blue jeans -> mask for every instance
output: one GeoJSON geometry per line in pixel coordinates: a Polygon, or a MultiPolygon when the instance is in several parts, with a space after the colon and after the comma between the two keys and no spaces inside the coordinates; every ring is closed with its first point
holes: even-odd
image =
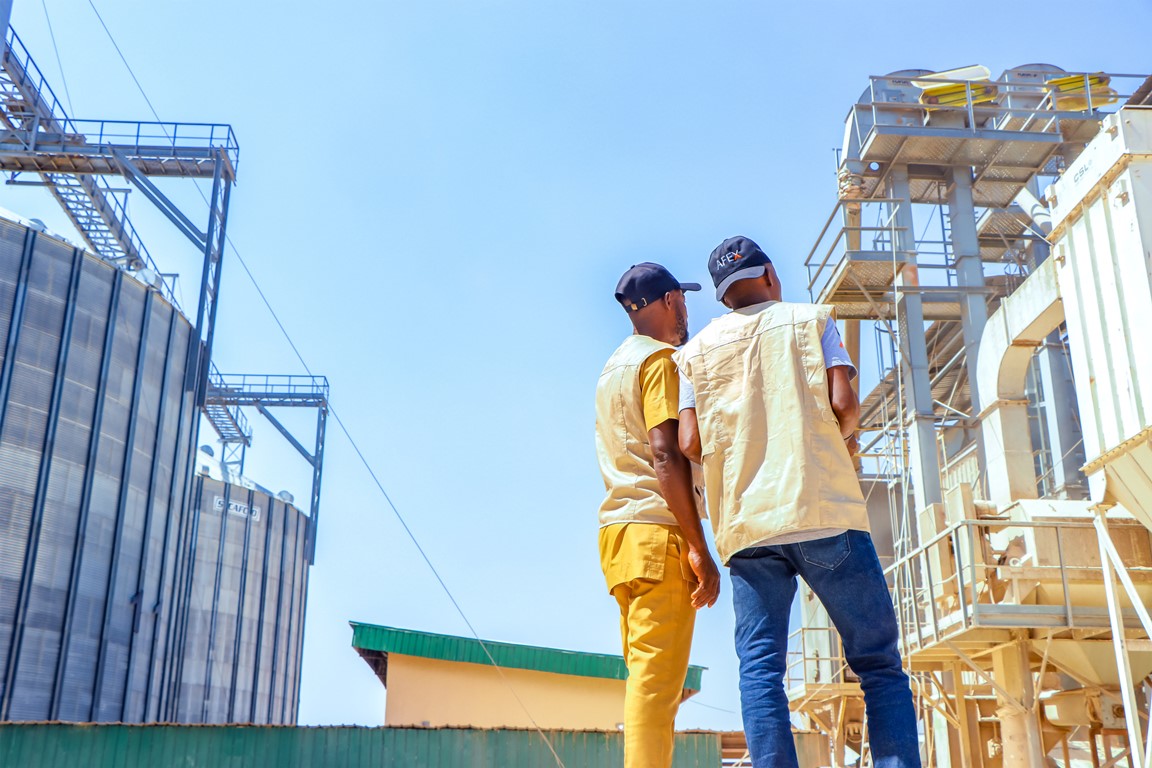
{"type": "Polygon", "coordinates": [[[735,641],[740,663],[740,686],[743,722],[753,765],[758,768],[797,768],[785,683],[790,608],[796,591],[796,575],[802,576],[822,602],[842,638],[846,659],[860,680],[865,700],[868,739],[875,768],[920,768],[916,717],[908,678],[901,666],[896,618],[883,573],[870,536],[862,531],[849,531],[840,535],[801,543],[748,548],[732,556],[730,564],[736,620],[735,641]]]}

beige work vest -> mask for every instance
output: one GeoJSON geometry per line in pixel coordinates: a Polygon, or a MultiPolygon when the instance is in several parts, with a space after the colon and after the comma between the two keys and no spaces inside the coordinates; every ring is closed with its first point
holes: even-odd
{"type": "Polygon", "coordinates": [[[645,423],[639,374],[642,364],[654,353],[672,346],[640,334],[635,334],[628,337],[609,359],[599,378],[596,394],[596,444],[598,459],[607,494],[599,510],[600,526],[629,522],[643,522],[678,525],[663,497],[655,471],[645,423]]]}
{"type": "Polygon", "coordinates": [[[694,387],[702,453],[705,494],[719,553],[725,564],[733,554],[775,535],[822,528],[868,529],[867,511],[855,471],[831,406],[821,339],[826,323],[831,321],[831,306],[769,302],[737,310],[714,320],[673,357],[694,387]]]}

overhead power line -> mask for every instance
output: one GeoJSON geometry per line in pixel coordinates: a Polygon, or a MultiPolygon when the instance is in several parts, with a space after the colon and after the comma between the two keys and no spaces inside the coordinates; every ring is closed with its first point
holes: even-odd
{"type": "Polygon", "coordinates": [[[67,81],[62,64],[60,55],[53,27],[47,7],[46,0],[41,0],[41,2],[54,52],[70,113],[75,116],[74,110],[67,81]]]}

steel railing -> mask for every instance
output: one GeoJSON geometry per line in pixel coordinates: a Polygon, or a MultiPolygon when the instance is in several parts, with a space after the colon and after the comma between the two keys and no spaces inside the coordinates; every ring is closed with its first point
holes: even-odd
{"type": "MultiPolygon", "coordinates": [[[[1108,629],[1108,610],[1103,605],[1104,570],[1100,558],[1100,535],[1092,520],[1059,518],[1049,521],[1024,521],[990,518],[958,521],[885,569],[900,630],[901,651],[906,659],[920,650],[951,641],[969,629],[982,628],[1108,629]],[[1100,599],[1084,600],[1084,591],[1100,588],[1100,599]]],[[[806,627],[791,634],[786,679],[788,689],[804,684],[855,682],[846,662],[839,634],[831,627],[806,627]]],[[[1112,523],[1108,528],[1114,548],[1116,537],[1129,536],[1131,559],[1147,556],[1147,543],[1141,546],[1139,538],[1149,536],[1147,529],[1133,523],[1112,523]]],[[[1127,577],[1152,592],[1152,560],[1124,564],[1127,577]]],[[[1125,625],[1139,627],[1139,616],[1125,609],[1125,625]]]]}
{"type": "Polygon", "coordinates": [[[963,103],[953,105],[923,104],[918,101],[894,101],[883,98],[884,84],[895,81],[925,79],[914,77],[873,76],[869,78],[869,102],[854,105],[850,118],[857,145],[862,146],[873,126],[894,124],[885,119],[894,112],[915,115],[922,124],[930,112],[967,114],[967,130],[975,133],[983,127],[977,123],[977,114],[983,121],[991,120],[990,129],[996,130],[1010,118],[1024,120],[1011,130],[1052,134],[1061,134],[1061,119],[1084,120],[1086,115],[1098,114],[1114,104],[1117,109],[1136,92],[1147,76],[1122,73],[1080,73],[1053,70],[1035,72],[1059,80],[1080,76],[1084,87],[1070,89],[1065,85],[1054,85],[1050,83],[1012,83],[1001,80],[930,79],[933,87],[953,85],[965,87],[963,103]],[[1094,92],[1094,79],[1102,77],[1114,85],[1117,81],[1132,82],[1131,88],[1113,88],[1114,92],[1106,96],[1094,92]],[[977,101],[972,87],[982,88],[991,86],[997,89],[995,96],[989,101],[977,101]],[[1060,109],[1060,100],[1081,96],[1086,100],[1083,109],[1060,109]],[[1026,104],[1035,99],[1035,105],[1026,104]]]}
{"type": "MultiPolygon", "coordinates": [[[[973,627],[1029,628],[1038,626],[1059,629],[1107,627],[1107,610],[1083,603],[1069,586],[1104,585],[1098,534],[1091,520],[1028,521],[983,519],[957,522],[885,570],[893,586],[893,596],[905,654],[945,641],[973,627]]],[[[1152,581],[1152,563],[1134,563],[1126,569],[1143,581],[1152,581]]],[[[1137,537],[1148,533],[1142,526],[1113,526],[1112,532],[1131,530],[1137,537]]]]}

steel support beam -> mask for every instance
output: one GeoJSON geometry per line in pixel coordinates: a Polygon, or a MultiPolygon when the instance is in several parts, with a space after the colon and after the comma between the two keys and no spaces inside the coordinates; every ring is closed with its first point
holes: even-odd
{"type": "Polygon", "coordinates": [[[980,342],[988,316],[987,299],[983,292],[985,283],[977,233],[971,169],[967,167],[951,168],[947,199],[950,233],[957,284],[961,288],[960,297],[961,319],[973,413],[980,413],[981,407],[976,371],[980,342]]]}
{"type": "Polygon", "coordinates": [[[208,386],[209,363],[212,357],[224,252],[227,234],[227,223],[231,186],[231,182],[223,175],[224,165],[224,156],[218,155],[217,160],[209,225],[206,240],[204,266],[205,273],[211,272],[211,280],[207,285],[210,292],[206,326],[204,330],[204,347],[200,375],[197,385],[197,404],[203,407],[208,386]],[[222,187],[218,194],[217,186],[222,187]]]}
{"type": "Polygon", "coordinates": [[[917,509],[941,502],[940,469],[936,444],[935,418],[930,385],[928,356],[925,341],[923,303],[919,290],[919,280],[915,254],[914,227],[908,171],[906,166],[892,167],[888,180],[888,198],[904,202],[887,204],[890,216],[897,228],[894,238],[896,248],[911,254],[896,280],[900,353],[900,374],[905,396],[904,409],[909,448],[907,461],[917,509]]]}
{"type": "Polygon", "coordinates": [[[1005,699],[999,687],[996,714],[1000,724],[1004,768],[1033,768],[1046,765],[1039,722],[1035,712],[1036,698],[1029,657],[1030,649],[1026,639],[1018,638],[1018,642],[1007,644],[993,651],[992,658],[994,675],[1001,685],[1015,695],[1005,699]]]}
{"type": "MultiPolygon", "coordinates": [[[[0,0],[0,33],[6,41],[8,28],[10,24],[10,20],[13,3],[13,0],[0,0]]],[[[3,42],[0,47],[7,48],[7,43],[3,42]]]]}
{"type": "Polygon", "coordinates": [[[311,466],[315,467],[317,462],[316,457],[309,453],[304,447],[291,433],[288,429],[267,410],[262,403],[257,402],[256,407],[259,412],[264,415],[281,434],[304,458],[311,466]]]}
{"type": "Polygon", "coordinates": [[[1095,516],[1094,523],[1096,528],[1114,648],[1130,751],[1136,758],[1133,762],[1137,765],[1143,764],[1143,768],[1152,768],[1152,741],[1145,750],[1141,707],[1132,673],[1128,651],[1123,608],[1114,582],[1119,579],[1145,632],[1152,635],[1152,620],[1131,580],[1107,530],[1106,508],[1103,504],[1094,507],[1095,516]]]}
{"type": "Polygon", "coordinates": [[[199,250],[206,248],[208,236],[192,223],[184,213],[145,176],[125,154],[118,150],[113,149],[112,154],[125,178],[135,185],[137,189],[165,215],[199,250]]]}
{"type": "Polygon", "coordinates": [[[314,470],[313,477],[310,509],[308,546],[306,552],[309,563],[314,563],[315,556],[316,537],[318,526],[324,448],[328,407],[326,402],[319,409],[317,415],[317,432],[313,466],[314,470]]]}
{"type": "MultiPolygon", "coordinates": [[[[36,130],[4,129],[0,131],[0,168],[3,172],[70,173],[93,175],[120,175],[120,170],[114,155],[123,154],[141,164],[148,175],[189,178],[212,178],[215,158],[226,148],[210,146],[187,147],[158,144],[148,146],[113,142],[89,142],[83,135],[36,130]]],[[[226,157],[227,175],[234,176],[231,158],[226,157]]]]}

